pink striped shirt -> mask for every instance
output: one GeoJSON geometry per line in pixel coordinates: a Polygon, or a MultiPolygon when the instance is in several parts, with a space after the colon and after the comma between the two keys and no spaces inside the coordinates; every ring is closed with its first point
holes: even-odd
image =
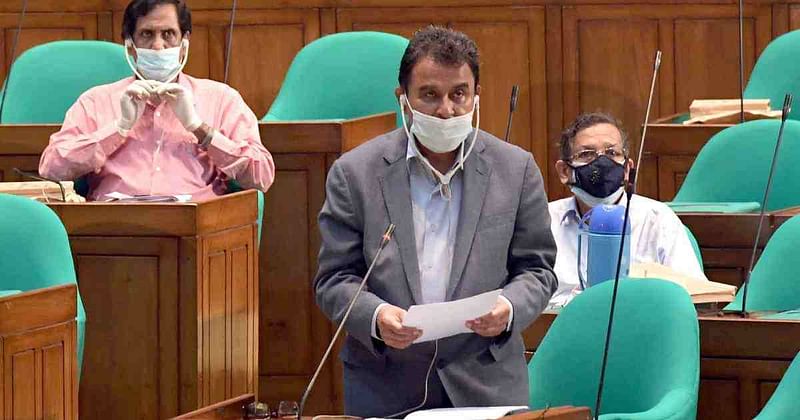
{"type": "Polygon", "coordinates": [[[204,122],[217,130],[206,152],[201,149],[195,136],[184,128],[165,102],[157,106],[147,105],[143,114],[124,138],[117,130],[117,121],[120,117],[120,96],[135,79],[131,77],[109,84],[95,87],[84,93],[68,111],[60,131],[52,135],[40,161],[39,172],[43,176],[60,180],[73,180],[86,174],[90,189],[89,200],[102,200],[107,193],[116,192],[132,195],[166,195],[191,194],[194,201],[226,193],[226,181],[233,178],[244,188],[253,188],[266,191],[273,182],[275,169],[271,155],[261,143],[256,118],[237,91],[222,83],[181,74],[178,82],[192,92],[197,113],[204,122]]]}

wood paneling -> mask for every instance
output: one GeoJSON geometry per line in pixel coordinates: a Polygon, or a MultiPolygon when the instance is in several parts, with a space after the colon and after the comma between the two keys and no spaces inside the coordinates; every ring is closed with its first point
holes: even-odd
{"type": "Polygon", "coordinates": [[[514,143],[533,153],[539,165],[543,168],[549,167],[547,148],[547,86],[545,74],[545,9],[541,7],[488,8],[482,7],[460,7],[456,8],[409,8],[405,9],[375,8],[339,9],[337,17],[337,28],[339,32],[357,30],[374,30],[393,33],[409,37],[419,28],[431,24],[446,25],[465,32],[477,42],[481,55],[480,84],[482,89],[481,100],[481,128],[499,137],[503,138],[506,128],[511,88],[514,84],[520,85],[520,94],[511,136],[514,143]]]}
{"type": "Polygon", "coordinates": [[[177,386],[178,335],[177,308],[178,273],[176,264],[178,253],[177,241],[173,239],[78,237],[71,237],[71,245],[75,256],[76,270],[87,316],[84,361],[85,373],[81,382],[81,418],[105,418],[112,412],[116,418],[142,419],[147,418],[164,418],[178,413],[177,386]],[[132,389],[136,390],[136,398],[129,398],[132,389]]]}
{"type": "Polygon", "coordinates": [[[76,288],[74,284],[52,287],[0,298],[0,419],[78,419],[78,381],[76,347],[76,288]]]}
{"type": "MultiPolygon", "coordinates": [[[[326,171],[325,153],[312,154],[279,154],[274,156],[278,171],[275,182],[266,196],[265,221],[262,247],[267,248],[270,258],[261,260],[261,278],[269,280],[261,282],[261,320],[264,325],[260,337],[260,398],[269,401],[298,400],[311,376],[326,347],[328,339],[332,333],[330,323],[318,309],[313,297],[312,280],[316,272],[316,259],[320,241],[316,225],[316,218],[324,200],[324,186],[326,171]]],[[[337,358],[331,358],[308,402],[309,412],[337,412],[339,396],[334,383],[333,369],[341,369],[337,358]]]]}

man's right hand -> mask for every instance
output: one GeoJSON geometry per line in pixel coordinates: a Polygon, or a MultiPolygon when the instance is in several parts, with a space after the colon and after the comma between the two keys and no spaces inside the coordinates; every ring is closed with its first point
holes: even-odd
{"type": "Polygon", "coordinates": [[[130,130],[138,119],[142,114],[146,103],[153,93],[156,87],[151,81],[136,80],[129,85],[120,98],[120,105],[121,115],[118,124],[119,129],[125,131],[130,130]]]}
{"type": "Polygon", "coordinates": [[[410,346],[414,340],[421,336],[422,331],[416,328],[410,327],[404,327],[402,324],[406,311],[398,307],[391,305],[386,305],[379,310],[376,323],[382,340],[389,346],[398,349],[404,349],[410,346]]]}

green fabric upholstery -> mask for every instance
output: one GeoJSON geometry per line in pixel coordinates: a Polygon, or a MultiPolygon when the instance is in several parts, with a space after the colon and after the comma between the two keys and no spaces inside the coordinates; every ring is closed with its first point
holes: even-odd
{"type": "MultiPolygon", "coordinates": [[[[27,291],[64,284],[77,284],[71,251],[66,231],[57,215],[45,205],[28,198],[0,193],[0,251],[0,289],[27,291]]],[[[77,313],[77,351],[79,375],[82,364],[86,315],[78,292],[77,313]]]]}
{"type": "MultiPolygon", "coordinates": [[[[264,192],[257,190],[258,205],[257,214],[257,231],[258,229],[257,245],[260,249],[261,234],[262,230],[262,222],[264,210],[264,192]]],[[[227,183],[228,193],[233,193],[238,192],[244,190],[236,180],[229,180],[227,183]]]]}
{"type": "Polygon", "coordinates": [[[799,352],[787,370],[774,393],[768,401],[766,405],[754,420],[773,420],[800,419],[800,392],[800,354],[799,352]]]}
{"type": "Polygon", "coordinates": [[[74,104],[80,95],[91,87],[116,81],[133,74],[124,58],[124,48],[118,44],[101,41],[56,41],[33,47],[20,55],[13,65],[10,79],[6,81],[8,86],[1,123],[62,123],[67,110],[74,104]]]}
{"type": "MultiPolygon", "coordinates": [[[[699,337],[697,315],[689,295],[678,285],[658,279],[624,279],[619,284],[615,317],[608,360],[600,419],[674,420],[695,418],[699,380],[699,337]]],[[[594,407],[613,287],[613,282],[609,281],[587,289],[561,310],[533,357],[528,367],[530,386],[530,407],[536,409],[565,405],[594,407]]]]}
{"type": "Polygon", "coordinates": [[[687,235],[701,268],[703,267],[703,262],[702,255],[700,250],[699,245],[695,237],[691,231],[688,227],[684,225],[687,235]]]}
{"type": "MultiPolygon", "coordinates": [[[[747,311],[786,311],[800,308],[800,287],[797,286],[796,271],[797,250],[800,245],[800,216],[794,216],[782,224],[769,240],[754,268],[750,278],[748,288],[747,311]]],[[[726,306],[724,310],[741,311],[741,304],[743,288],[740,288],[733,302],[726,306]]]]}
{"type": "MultiPolygon", "coordinates": [[[[785,94],[790,93],[800,96],[800,63],[797,59],[800,54],[800,31],[792,31],[776,38],[770,42],[758,58],[744,92],[744,99],[770,99],[771,109],[780,109],[783,103],[785,94]]],[[[794,106],[789,115],[789,119],[800,119],[800,111],[794,106]]]]}
{"type": "MultiPolygon", "coordinates": [[[[780,124],[778,120],[760,120],[748,122],[730,127],[714,135],[701,150],[672,203],[701,202],[762,202],[780,124]]],[[[770,195],[766,208],[770,211],[800,205],[800,166],[795,161],[795,157],[800,155],[800,122],[789,120],[786,124],[770,195]]]]}
{"type": "Polygon", "coordinates": [[[295,57],[287,73],[278,95],[263,120],[272,121],[337,119],[350,119],[383,112],[399,112],[399,106],[394,92],[398,84],[399,63],[409,41],[401,36],[377,32],[344,32],[323,37],[305,46],[295,57]]]}

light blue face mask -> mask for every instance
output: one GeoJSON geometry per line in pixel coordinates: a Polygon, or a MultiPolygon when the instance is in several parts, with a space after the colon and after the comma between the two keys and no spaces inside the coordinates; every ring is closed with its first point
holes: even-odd
{"type": "Polygon", "coordinates": [[[159,50],[136,48],[132,41],[126,39],[126,46],[125,50],[126,60],[136,76],[143,80],[150,80],[162,82],[170,82],[182,71],[188,59],[188,49],[189,43],[188,39],[183,39],[181,46],[159,50]],[[135,49],[137,57],[135,66],[128,52],[129,46],[135,49]],[[185,49],[185,53],[181,61],[181,51],[185,49]]]}

